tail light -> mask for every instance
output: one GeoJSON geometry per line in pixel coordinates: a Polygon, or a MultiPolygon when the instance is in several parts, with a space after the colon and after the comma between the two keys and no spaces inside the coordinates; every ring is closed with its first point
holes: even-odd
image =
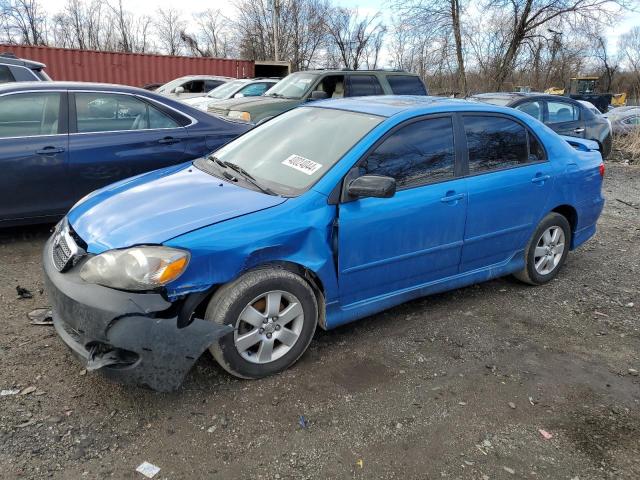
{"type": "Polygon", "coordinates": [[[605,172],[605,164],[603,163],[601,163],[599,167],[599,171],[601,178],[604,178],[605,172]]]}

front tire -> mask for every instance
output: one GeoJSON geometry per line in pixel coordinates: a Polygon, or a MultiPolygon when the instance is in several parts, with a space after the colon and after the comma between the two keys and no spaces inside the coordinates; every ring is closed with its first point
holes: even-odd
{"type": "Polygon", "coordinates": [[[565,261],[568,254],[571,242],[571,228],[567,219],[558,213],[552,212],[541,221],[529,241],[525,250],[525,268],[513,275],[518,279],[525,283],[533,285],[540,285],[550,282],[558,273],[565,261]]]}
{"type": "Polygon", "coordinates": [[[211,354],[223,368],[234,376],[251,379],[260,378],[283,371],[297,361],[307,348],[314,334],[318,317],[318,307],[315,294],[308,283],[298,275],[282,268],[262,268],[247,273],[219,289],[211,299],[205,313],[205,318],[218,324],[233,325],[234,333],[223,337],[210,347],[211,354]]]}

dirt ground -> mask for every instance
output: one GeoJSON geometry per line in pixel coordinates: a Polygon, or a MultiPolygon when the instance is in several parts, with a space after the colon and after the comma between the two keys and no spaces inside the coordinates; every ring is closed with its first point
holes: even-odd
{"type": "Polygon", "coordinates": [[[562,479],[640,478],[640,243],[640,165],[608,164],[605,187],[607,202],[596,237],[573,254],[557,279],[545,287],[529,287],[506,278],[415,301],[330,332],[318,332],[309,350],[295,366],[279,376],[257,381],[238,380],[227,375],[205,353],[178,392],[168,394],[111,384],[98,375],[84,372],[57,338],[52,327],[30,325],[26,313],[48,303],[41,287],[40,254],[48,228],[16,229],[0,233],[0,389],[20,389],[31,393],[0,396],[0,478],[144,478],[134,469],[145,460],[162,468],[156,479],[323,479],[334,478],[433,479],[438,478],[501,479],[511,478],[562,479]],[[16,299],[17,284],[33,292],[34,299],[16,299]],[[540,428],[552,436],[545,440],[540,428]]]}

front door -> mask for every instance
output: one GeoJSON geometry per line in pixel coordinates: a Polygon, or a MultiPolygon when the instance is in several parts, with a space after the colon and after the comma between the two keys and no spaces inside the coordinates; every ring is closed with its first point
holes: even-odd
{"type": "Polygon", "coordinates": [[[553,166],[546,158],[545,153],[537,139],[523,124],[504,116],[480,114],[464,114],[462,118],[468,146],[468,209],[461,263],[461,272],[466,272],[506,262],[524,247],[546,207],[554,176],[553,166]]]}
{"type": "Polygon", "coordinates": [[[68,146],[66,102],[66,92],[42,92],[34,91],[0,96],[0,191],[0,221],[42,217],[57,216],[64,214],[69,203],[74,197],[67,171],[68,146]]]}
{"type": "Polygon", "coordinates": [[[559,100],[550,100],[546,102],[546,114],[545,123],[556,132],[561,135],[583,138],[585,137],[585,128],[584,119],[581,118],[580,108],[571,102],[559,100]]]}
{"type": "Polygon", "coordinates": [[[185,148],[188,138],[186,130],[173,119],[152,105],[132,95],[103,92],[76,92],[70,95],[71,126],[70,143],[70,170],[72,174],[78,198],[96,189],[124,178],[186,161],[185,148]]]}
{"type": "Polygon", "coordinates": [[[363,198],[339,204],[338,249],[338,268],[340,296],[343,306],[380,296],[401,292],[457,273],[461,254],[467,203],[466,180],[456,177],[456,154],[452,117],[445,115],[414,120],[393,130],[380,144],[359,163],[359,174],[376,174],[395,178],[398,190],[393,198],[363,198]]]}

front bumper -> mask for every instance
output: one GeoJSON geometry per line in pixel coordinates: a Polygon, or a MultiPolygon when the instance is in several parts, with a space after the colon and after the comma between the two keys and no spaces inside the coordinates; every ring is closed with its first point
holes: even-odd
{"type": "Polygon", "coordinates": [[[59,273],[53,264],[51,238],[45,245],[43,256],[45,285],[51,304],[55,329],[62,340],[87,369],[99,371],[106,376],[119,382],[145,385],[157,391],[170,391],[179,387],[187,373],[202,353],[216,340],[232,331],[232,327],[219,325],[200,319],[195,319],[186,327],[178,328],[178,308],[158,293],[136,293],[126,292],[84,282],[79,275],[83,260],[68,272],[59,273]]]}

